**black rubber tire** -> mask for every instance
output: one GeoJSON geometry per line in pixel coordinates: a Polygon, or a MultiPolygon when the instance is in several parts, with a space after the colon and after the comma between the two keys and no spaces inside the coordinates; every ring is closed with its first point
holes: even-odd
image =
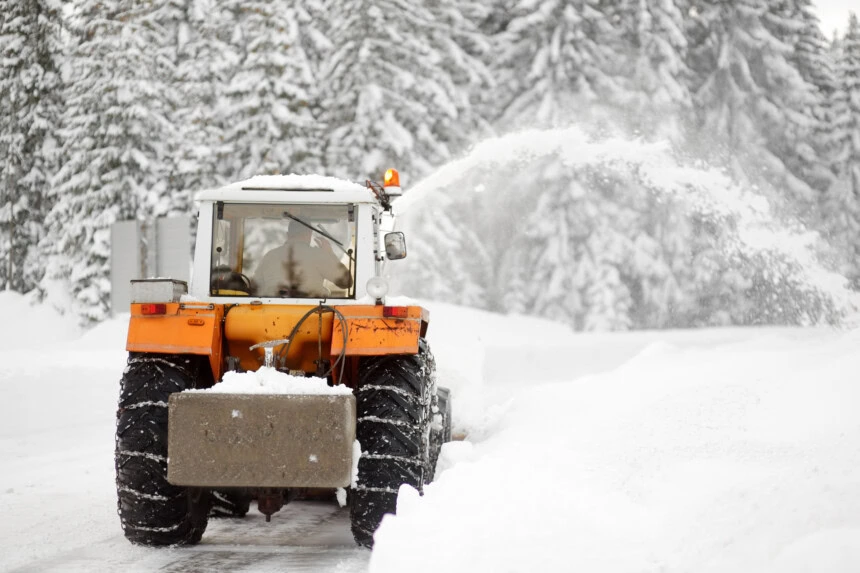
{"type": "Polygon", "coordinates": [[[208,492],[202,489],[173,486],[166,481],[167,469],[168,398],[171,393],[198,386],[203,365],[197,356],[163,355],[131,353],[122,379],[117,417],[115,461],[119,516],[125,535],[132,543],[150,546],[189,545],[199,542],[206,527],[211,499],[208,492]]]}
{"type": "Polygon", "coordinates": [[[443,444],[451,441],[452,435],[452,407],[449,389],[442,387],[437,387],[436,398],[433,408],[433,416],[431,424],[430,439],[430,472],[426,483],[429,483],[435,476],[436,468],[441,449],[443,444]]]}
{"type": "Polygon", "coordinates": [[[233,518],[242,518],[247,514],[250,508],[251,497],[239,491],[225,490],[212,491],[212,504],[210,508],[209,517],[222,518],[222,517],[233,518]]]}
{"type": "Polygon", "coordinates": [[[356,436],[361,446],[362,454],[359,460],[357,483],[350,492],[350,513],[353,536],[359,545],[373,547],[373,535],[385,514],[395,513],[398,490],[402,484],[409,484],[421,492],[430,472],[430,453],[429,436],[432,396],[435,385],[435,364],[426,344],[422,339],[418,355],[392,355],[362,359],[359,368],[359,386],[357,390],[357,423],[356,436]]]}

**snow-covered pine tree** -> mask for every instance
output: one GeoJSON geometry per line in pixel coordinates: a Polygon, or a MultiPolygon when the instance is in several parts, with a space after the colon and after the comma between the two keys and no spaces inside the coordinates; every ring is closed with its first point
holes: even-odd
{"type": "MultiPolygon", "coordinates": [[[[329,4],[332,0],[306,0],[297,4],[296,16],[299,21],[301,35],[300,39],[311,68],[313,77],[316,82],[320,81],[321,71],[333,48],[333,44],[328,35],[332,22],[329,4]]],[[[315,115],[320,113],[319,104],[319,98],[314,102],[318,105],[314,110],[315,115]]]]}
{"type": "Polygon", "coordinates": [[[839,49],[838,74],[838,86],[833,99],[833,125],[834,163],[837,180],[826,196],[824,209],[832,228],[832,239],[843,245],[844,257],[843,273],[850,278],[854,287],[860,289],[860,26],[856,14],[851,14],[847,31],[839,49]]]}
{"type": "Polygon", "coordinates": [[[626,191],[621,179],[603,169],[587,167],[546,181],[536,207],[525,226],[528,230],[529,240],[517,245],[526,249],[518,259],[521,263],[528,261],[528,268],[522,275],[527,313],[569,323],[576,330],[627,330],[631,325],[632,296],[619,271],[631,250],[630,235],[631,225],[635,225],[635,213],[626,206],[626,191]]]}
{"type": "Polygon", "coordinates": [[[304,14],[303,3],[297,0],[270,2],[263,0],[230,0],[220,5],[234,20],[230,42],[234,51],[240,54],[237,70],[231,79],[220,106],[226,144],[223,153],[223,172],[228,179],[243,178],[259,174],[296,173],[317,172],[320,164],[319,127],[313,118],[315,79],[302,37],[307,31],[301,28],[310,21],[304,14]]]}
{"type": "Polygon", "coordinates": [[[224,116],[218,106],[229,79],[235,72],[240,57],[228,44],[234,22],[215,0],[184,0],[176,41],[176,69],[175,88],[179,95],[173,111],[174,125],[179,126],[179,136],[175,144],[174,161],[170,182],[177,195],[171,208],[179,212],[188,211],[192,206],[186,203],[194,191],[216,187],[227,182],[225,174],[219,169],[223,162],[223,148],[224,116]]]}
{"type": "Polygon", "coordinates": [[[463,142],[445,140],[460,135],[454,125],[459,119],[457,93],[453,91],[452,66],[461,71],[471,66],[445,59],[453,54],[438,51],[457,44],[440,44],[441,26],[425,1],[405,2],[401,0],[331,0],[330,13],[338,15],[332,26],[333,51],[323,70],[326,171],[330,174],[350,178],[363,175],[377,181],[387,167],[397,166],[405,178],[415,181],[452,155],[451,149],[460,147],[463,142]]]}
{"type": "Polygon", "coordinates": [[[794,0],[797,8],[796,13],[801,23],[794,46],[794,54],[792,59],[801,76],[808,82],[816,87],[825,95],[830,95],[836,88],[836,82],[834,64],[830,50],[830,43],[822,32],[819,19],[816,13],[815,5],[812,0],[794,0]]]}
{"type": "Polygon", "coordinates": [[[132,0],[81,0],[70,22],[72,37],[69,58],[69,81],[64,91],[65,107],[61,120],[62,166],[57,175],[53,192],[54,204],[46,219],[47,233],[40,245],[47,267],[42,284],[52,294],[61,292],[70,299],[62,304],[86,321],[99,321],[107,315],[109,304],[110,225],[118,220],[133,219],[147,215],[157,198],[165,196],[170,169],[169,144],[175,137],[169,117],[172,99],[164,79],[174,77],[173,62],[154,49],[165,33],[153,16],[156,4],[143,5],[132,0]]]}
{"type": "Polygon", "coordinates": [[[622,19],[627,48],[631,55],[621,64],[627,68],[625,75],[629,80],[631,99],[622,112],[629,130],[647,137],[667,137],[676,142],[681,141],[685,129],[684,120],[691,110],[692,101],[689,89],[690,72],[687,66],[687,42],[684,26],[684,12],[687,0],[633,0],[623,4],[622,19]]]}
{"type": "Polygon", "coordinates": [[[497,112],[499,128],[503,130],[524,127],[564,125],[574,120],[602,115],[606,105],[622,106],[630,98],[621,79],[621,49],[623,42],[621,28],[603,10],[615,9],[614,5],[598,0],[524,0],[516,5],[513,17],[504,30],[495,38],[497,56],[493,70],[498,79],[497,112]]]}
{"type": "Polygon", "coordinates": [[[507,299],[515,301],[517,310],[526,314],[548,317],[576,328],[582,328],[582,317],[585,305],[582,288],[594,274],[593,260],[585,256],[583,244],[588,235],[589,229],[580,223],[587,223],[588,215],[581,207],[580,198],[587,193],[579,181],[571,180],[567,186],[554,178],[550,181],[540,181],[544,192],[534,198],[536,203],[522,224],[523,231],[512,246],[516,253],[511,259],[515,266],[506,272],[518,278],[511,284],[520,290],[507,294],[507,299]]]}
{"type": "MultiPolygon", "coordinates": [[[[489,135],[492,130],[482,114],[494,89],[494,80],[485,62],[490,53],[490,43],[477,27],[476,19],[487,10],[473,0],[427,0],[427,7],[434,20],[434,27],[430,32],[431,50],[439,54],[437,81],[439,86],[444,92],[426,99],[430,109],[439,111],[432,129],[437,138],[445,143],[450,154],[456,154],[467,146],[489,135]]],[[[417,153],[424,153],[419,147],[417,153]]]]}
{"type": "Polygon", "coordinates": [[[515,8],[519,0],[486,0],[479,4],[473,4],[477,9],[470,12],[469,16],[477,25],[479,30],[488,38],[492,38],[506,30],[514,16],[515,8]]]}
{"type": "Polygon", "coordinates": [[[841,58],[838,68],[841,95],[837,104],[837,115],[835,122],[840,130],[839,147],[837,154],[840,174],[846,181],[860,205],[860,26],[857,15],[852,13],[849,19],[848,29],[842,42],[841,58]]]}
{"type": "Polygon", "coordinates": [[[808,142],[811,122],[808,112],[814,102],[813,90],[792,64],[793,45],[786,42],[798,25],[788,16],[790,9],[785,2],[766,2],[762,0],[692,0],[696,15],[691,28],[691,67],[694,73],[694,99],[698,114],[696,137],[700,153],[728,164],[734,176],[741,181],[767,181],[774,190],[770,195],[781,207],[805,217],[817,204],[817,193],[801,177],[803,169],[800,155],[811,152],[808,142]],[[713,149],[719,150],[723,157],[714,157],[713,149]]]}
{"type": "Polygon", "coordinates": [[[662,328],[690,326],[690,309],[692,301],[689,291],[695,281],[689,260],[695,244],[692,235],[690,218],[681,205],[660,195],[660,190],[655,190],[634,177],[625,179],[621,186],[628,192],[621,196],[632,211],[630,219],[623,230],[628,246],[617,268],[630,294],[630,323],[633,328],[662,328]]]}
{"type": "Polygon", "coordinates": [[[466,50],[472,55],[480,59],[491,78],[488,86],[478,88],[477,92],[471,94],[472,103],[474,112],[484,121],[491,131],[495,131],[493,123],[498,114],[499,102],[499,89],[495,61],[499,47],[498,35],[505,30],[510,21],[516,0],[486,0],[482,1],[466,0],[457,0],[461,13],[471,24],[471,28],[476,32],[482,40],[471,47],[465,46],[466,50]]]}
{"type": "Polygon", "coordinates": [[[190,0],[155,0],[136,10],[136,19],[148,44],[145,50],[155,65],[149,71],[150,80],[162,91],[160,101],[155,103],[153,111],[167,120],[171,127],[167,134],[172,138],[164,143],[164,156],[159,167],[165,174],[164,184],[155,189],[145,197],[144,211],[147,216],[162,216],[170,214],[186,214],[192,209],[192,192],[177,175],[186,143],[185,134],[176,114],[177,109],[186,103],[185,95],[179,88],[177,67],[180,60],[180,46],[187,41],[188,31],[187,11],[190,0]]]}
{"type": "Polygon", "coordinates": [[[0,125],[0,248],[0,287],[21,292],[28,292],[37,286],[44,271],[36,247],[44,231],[44,218],[50,206],[49,194],[50,182],[57,169],[57,125],[62,104],[59,68],[62,51],[60,36],[62,22],[61,5],[51,0],[0,0],[0,125]]]}
{"type": "MultiPolygon", "coordinates": [[[[822,155],[823,150],[818,146],[821,116],[827,97],[816,83],[807,78],[800,65],[811,65],[815,62],[801,63],[802,52],[818,40],[815,35],[818,29],[811,0],[771,0],[768,4],[768,10],[762,21],[765,28],[789,50],[785,58],[787,65],[784,77],[770,78],[775,72],[769,68],[774,65],[773,61],[764,61],[758,74],[770,80],[759,84],[768,88],[775,94],[772,100],[774,106],[778,107],[784,116],[785,128],[777,130],[769,139],[768,145],[784,164],[788,174],[785,180],[788,199],[797,203],[795,211],[801,213],[801,219],[811,225],[818,225],[817,208],[820,196],[832,183],[827,168],[827,158],[822,155]],[[806,189],[797,186],[794,177],[805,185],[806,189]]],[[[826,65],[819,74],[826,74],[826,65]]]]}
{"type": "MultiPolygon", "coordinates": [[[[804,80],[813,87],[813,93],[808,114],[812,123],[808,143],[811,147],[811,152],[802,148],[798,149],[802,175],[819,193],[819,197],[828,190],[834,181],[832,170],[832,98],[837,86],[834,62],[830,53],[829,44],[821,31],[820,24],[812,0],[795,0],[797,17],[802,25],[799,29],[794,45],[793,63],[804,80]]],[[[824,224],[816,224],[817,228],[826,227],[826,216],[824,224]]]]}

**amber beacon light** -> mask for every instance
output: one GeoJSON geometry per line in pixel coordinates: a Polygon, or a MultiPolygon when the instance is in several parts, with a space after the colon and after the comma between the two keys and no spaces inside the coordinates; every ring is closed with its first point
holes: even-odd
{"type": "Polygon", "coordinates": [[[389,169],[385,172],[384,179],[384,187],[400,187],[399,174],[396,169],[389,169]]]}

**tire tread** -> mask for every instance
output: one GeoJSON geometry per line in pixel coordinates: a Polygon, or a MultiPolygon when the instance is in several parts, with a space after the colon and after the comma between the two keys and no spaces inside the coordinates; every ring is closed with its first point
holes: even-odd
{"type": "Polygon", "coordinates": [[[121,381],[117,417],[115,463],[119,515],[126,538],[136,544],[151,546],[176,545],[190,545],[199,542],[206,528],[209,502],[208,493],[199,489],[174,486],[167,482],[167,433],[168,411],[165,405],[171,393],[195,387],[199,380],[197,357],[137,354],[129,355],[128,365],[121,381]]]}
{"type": "Polygon", "coordinates": [[[397,493],[401,485],[407,484],[421,492],[430,472],[429,426],[431,413],[432,393],[435,386],[435,371],[432,356],[426,343],[422,340],[417,355],[389,355],[364,359],[359,366],[359,386],[357,392],[357,436],[363,452],[375,457],[362,456],[358,463],[358,485],[351,490],[350,503],[352,532],[357,543],[369,547],[373,546],[373,535],[385,513],[395,513],[397,493]]]}

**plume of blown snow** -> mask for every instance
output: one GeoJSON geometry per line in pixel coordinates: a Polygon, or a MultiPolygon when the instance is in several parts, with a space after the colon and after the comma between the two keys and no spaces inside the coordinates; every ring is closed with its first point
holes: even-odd
{"type": "Polygon", "coordinates": [[[580,127],[574,126],[566,128],[525,130],[489,139],[474,146],[466,156],[448,163],[417,184],[394,205],[397,215],[406,214],[415,205],[430,201],[446,202],[446,195],[437,191],[454,187],[469,174],[481,169],[492,170],[518,165],[526,167],[537,159],[555,156],[564,167],[611,166],[637,175],[654,192],[686,203],[693,212],[716,221],[733,219],[736,232],[727,248],[735,252],[726,254],[744,256],[763,255],[773,260],[780,258],[790,264],[791,277],[805,290],[822,294],[831,302],[837,314],[842,317],[856,316],[860,308],[860,293],[851,290],[845,277],[824,267],[817,257],[815,246],[820,237],[816,233],[796,228],[787,228],[776,221],[767,199],[756,191],[742,187],[720,170],[703,165],[684,165],[677,159],[669,142],[654,142],[618,137],[596,140],[580,127]]]}

